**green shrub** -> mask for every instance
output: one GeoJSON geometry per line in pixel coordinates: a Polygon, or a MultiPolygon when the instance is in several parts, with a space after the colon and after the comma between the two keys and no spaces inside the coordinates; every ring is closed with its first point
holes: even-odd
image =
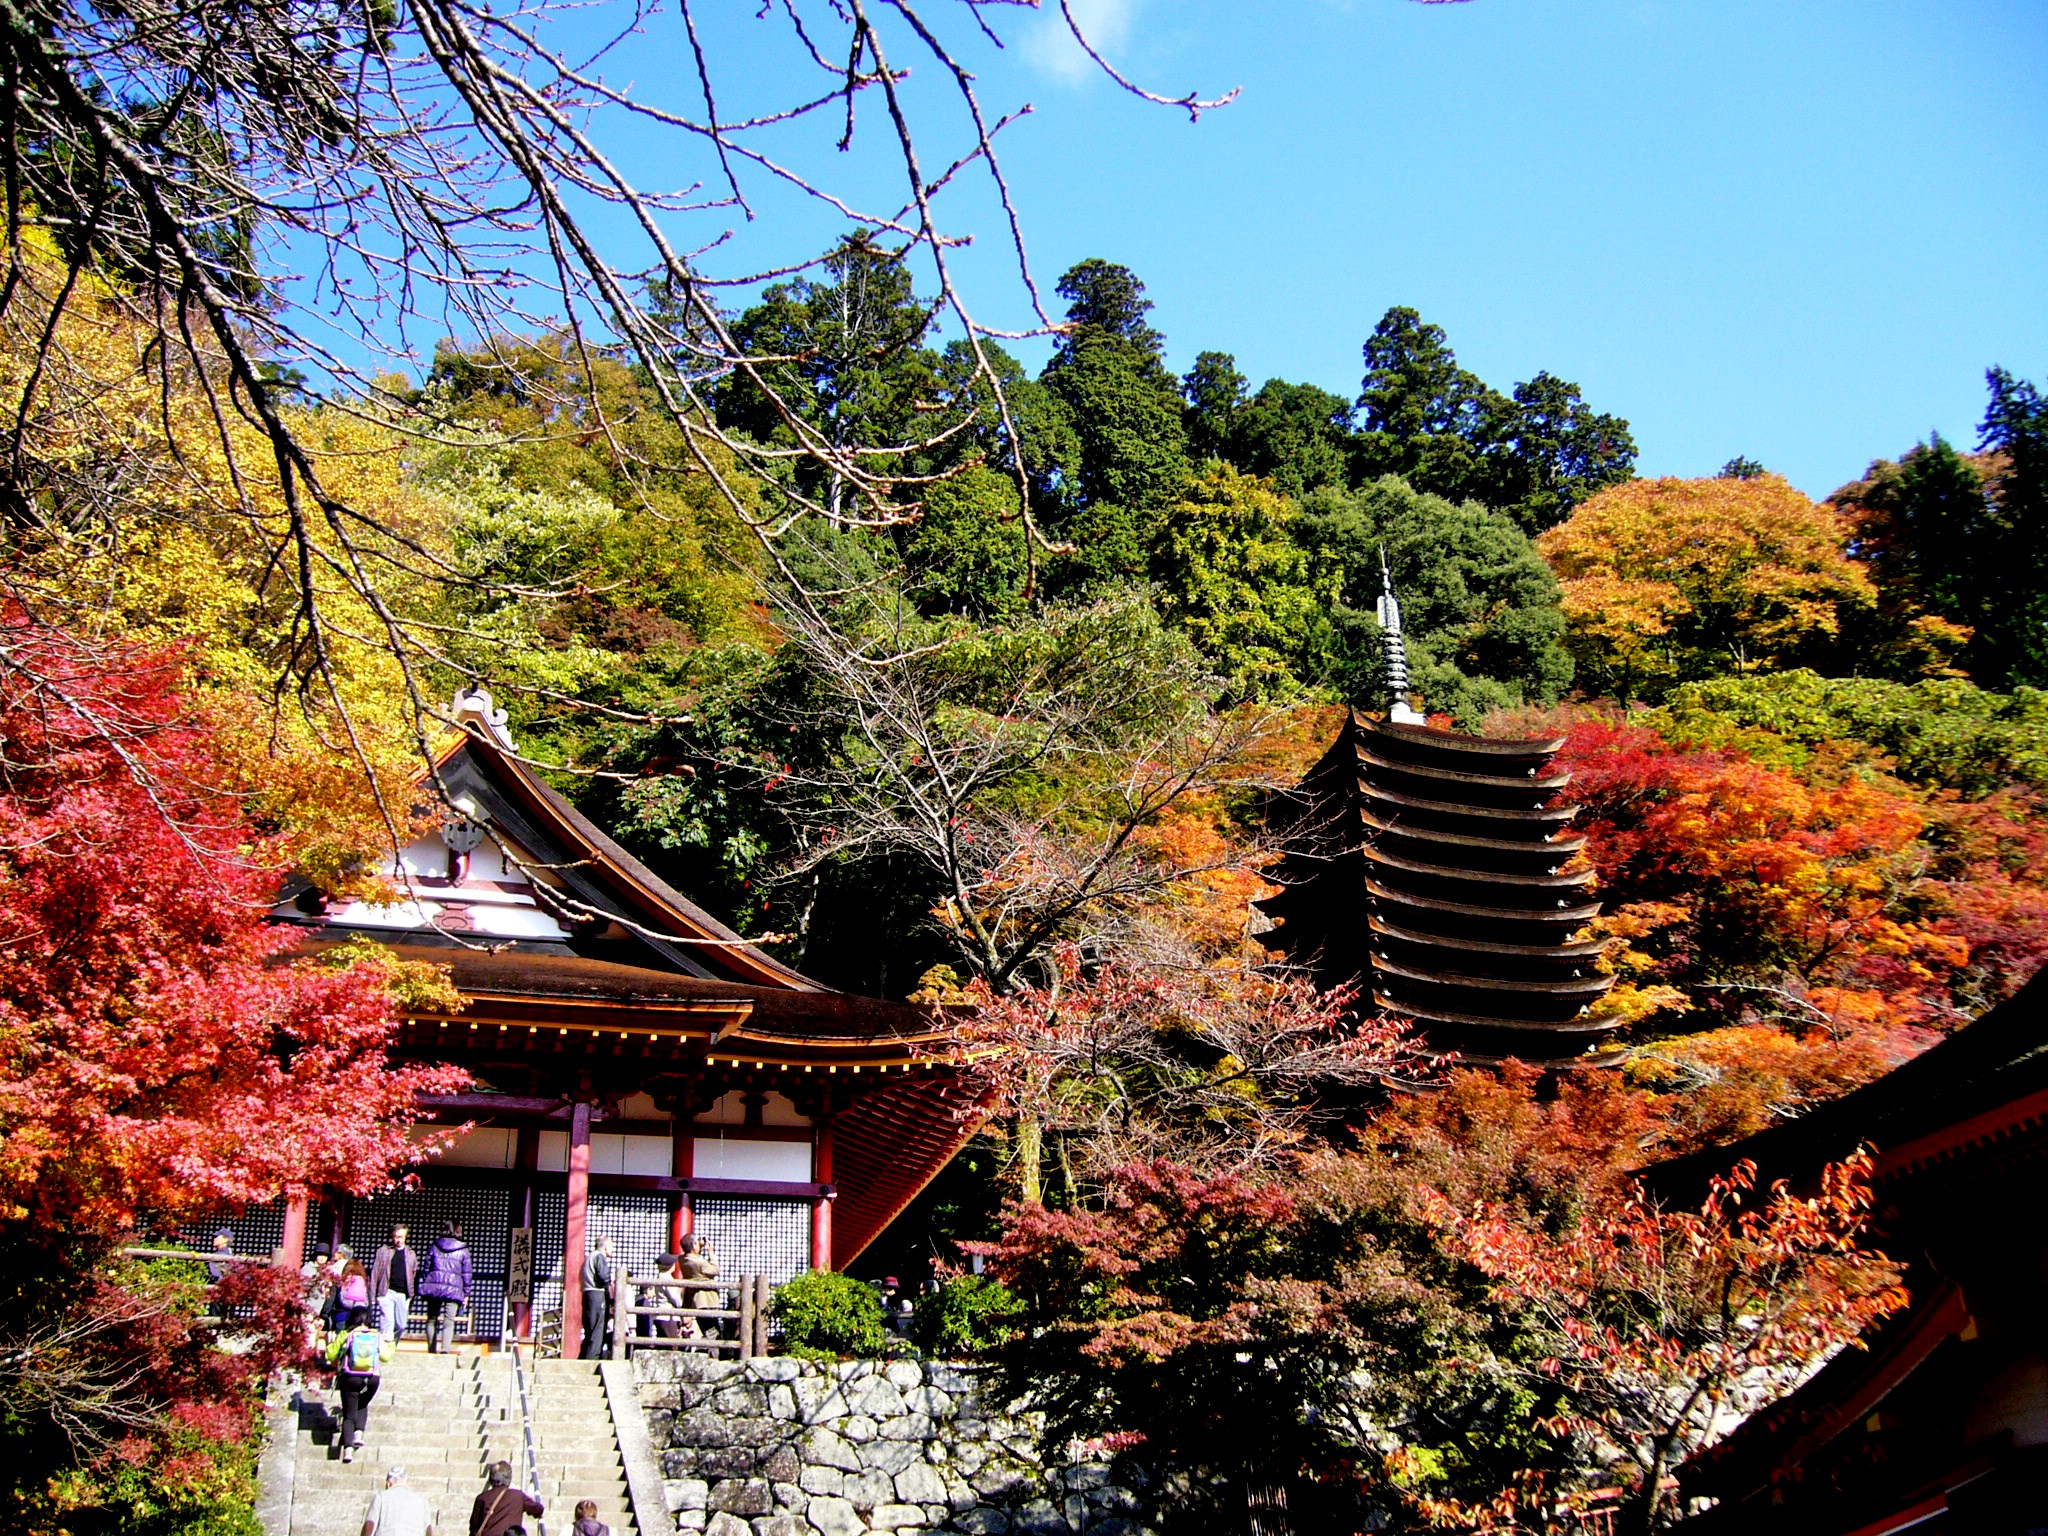
{"type": "Polygon", "coordinates": [[[869,1285],[843,1274],[812,1270],[791,1280],[776,1291],[770,1310],[781,1325],[786,1353],[799,1358],[876,1357],[882,1353],[886,1342],[882,1303],[869,1285]]]}
{"type": "Polygon", "coordinates": [[[983,1275],[959,1275],[917,1300],[912,1325],[915,1341],[934,1357],[959,1358],[980,1354],[1006,1343],[1019,1330],[1012,1320],[1024,1311],[1024,1302],[997,1280],[983,1275]]]}

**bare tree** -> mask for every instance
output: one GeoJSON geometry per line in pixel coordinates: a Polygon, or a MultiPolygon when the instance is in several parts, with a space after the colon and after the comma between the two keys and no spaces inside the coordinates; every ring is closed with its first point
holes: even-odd
{"type": "MultiPolygon", "coordinates": [[[[763,702],[773,725],[832,744],[819,762],[785,764],[775,777],[803,849],[787,872],[798,877],[830,861],[904,855],[932,872],[939,892],[936,918],[966,971],[1001,993],[1044,975],[1048,952],[1059,941],[1105,952],[1139,908],[1216,863],[1179,854],[1150,836],[1162,814],[1193,795],[1260,784],[1257,752],[1274,722],[1255,708],[1218,715],[1209,705],[1215,687],[1184,640],[1165,629],[1141,598],[1114,599],[999,626],[923,620],[902,600],[863,590],[827,606],[801,593],[785,593],[777,619],[808,673],[809,687],[763,702]]],[[[1248,838],[1217,855],[1235,864],[1259,859],[1262,850],[1248,838]]]]}
{"type": "Polygon", "coordinates": [[[1403,1023],[1384,1017],[1360,1017],[1347,991],[1319,993],[1308,982],[1241,972],[1132,968],[1112,962],[1089,971],[1077,945],[1062,945],[1051,958],[1048,981],[999,997],[979,982],[969,992],[977,1006],[960,1027],[953,1051],[991,1082],[998,1112],[1014,1120],[1014,1157],[1022,1199],[1041,1199],[1042,1148],[1048,1131],[1070,1191],[1134,1162],[1165,1157],[1208,1173],[1270,1171],[1283,1167],[1337,1102],[1360,1091],[1427,1076],[1431,1065],[1403,1023]]]}

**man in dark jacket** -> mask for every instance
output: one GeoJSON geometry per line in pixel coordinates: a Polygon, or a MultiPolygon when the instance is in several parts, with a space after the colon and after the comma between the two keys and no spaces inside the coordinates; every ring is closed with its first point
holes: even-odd
{"type": "Polygon", "coordinates": [[[490,1463],[487,1472],[487,1486],[474,1501],[469,1526],[470,1536],[523,1536],[523,1520],[528,1514],[537,1518],[544,1514],[544,1503],[521,1490],[511,1486],[511,1464],[505,1461],[490,1463]]]}
{"type": "Polygon", "coordinates": [[[430,1353],[448,1353],[453,1349],[456,1316],[469,1302],[473,1275],[471,1255],[464,1242],[460,1224],[451,1220],[426,1256],[425,1268],[419,1279],[418,1289],[426,1304],[430,1353]]]}
{"type": "Polygon", "coordinates": [[[409,1229],[401,1223],[392,1229],[391,1242],[379,1248],[372,1268],[370,1288],[371,1304],[380,1309],[382,1330],[394,1343],[404,1334],[412,1297],[418,1286],[417,1254],[407,1246],[409,1229]]]}
{"type": "Polygon", "coordinates": [[[584,1266],[581,1279],[583,1330],[580,1358],[601,1359],[608,1355],[609,1305],[614,1285],[615,1271],[612,1258],[613,1244],[610,1236],[599,1236],[584,1266]]]}

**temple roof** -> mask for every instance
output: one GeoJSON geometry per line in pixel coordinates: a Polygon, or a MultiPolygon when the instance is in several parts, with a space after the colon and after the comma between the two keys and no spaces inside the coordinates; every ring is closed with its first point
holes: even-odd
{"type": "Polygon", "coordinates": [[[304,892],[277,908],[274,916],[332,936],[359,931],[386,942],[422,942],[468,952],[580,958],[650,971],[830,996],[833,990],[768,954],[653,873],[554,789],[505,742],[473,724],[432,766],[443,799],[467,811],[413,841],[382,871],[402,895],[396,903],[336,902],[309,909],[304,892]]]}
{"type": "Polygon", "coordinates": [[[303,885],[274,910],[274,919],[302,927],[309,950],[368,935],[402,960],[443,966],[463,999],[460,1008],[414,1007],[393,1044],[401,1056],[462,1064],[484,1082],[522,1085],[506,1092],[466,1095],[450,1115],[514,1122],[572,1092],[584,1096],[786,1089],[832,1105],[835,1266],[849,1264],[945,1165],[986,1116],[987,1086],[950,1055],[951,1029],[946,1010],[839,992],[772,957],[653,873],[547,783],[492,723],[487,708],[433,763],[441,799],[460,811],[400,851],[383,872],[398,892],[392,902],[324,901],[303,885]]]}
{"type": "Polygon", "coordinates": [[[2048,1148],[2048,970],[2043,970],[2013,995],[1952,1035],[1870,1083],[1740,1141],[1660,1164],[1645,1176],[1653,1192],[1689,1202],[1712,1175],[1745,1158],[1755,1162],[1760,1187],[1782,1177],[1801,1183],[1866,1143],[1875,1150],[1875,1178],[1884,1183],[1932,1172],[1957,1159],[1984,1154],[2023,1156],[2048,1148]]]}
{"type": "Polygon", "coordinates": [[[1872,1150],[1875,1197],[1871,1239],[1907,1265],[1911,1303],[1853,1348],[1843,1350],[1795,1391],[1761,1410],[1678,1470],[1683,1491],[1723,1501],[1680,1527],[1696,1532],[1864,1532],[1924,1525],[1927,1530],[2029,1529],[2039,1525],[2038,1467],[2027,1459],[2032,1440],[2012,1436],[2030,1401],[2012,1382],[2038,1379],[2044,1370],[2038,1325],[2043,1294],[2040,1245],[2029,1213],[2038,1208],[2048,1160],[2048,971],[1939,1044],[1869,1084],[1756,1135],[1652,1168],[1644,1181],[1655,1195],[1682,1205],[1698,1200],[1710,1177],[1745,1159],[1755,1163],[1760,1188],[1784,1180],[1799,1188],[1862,1145],[1872,1150]],[[2000,1522],[1968,1506],[2011,1498],[2018,1490],[2035,1511],[2027,1520],[2000,1522]]]}

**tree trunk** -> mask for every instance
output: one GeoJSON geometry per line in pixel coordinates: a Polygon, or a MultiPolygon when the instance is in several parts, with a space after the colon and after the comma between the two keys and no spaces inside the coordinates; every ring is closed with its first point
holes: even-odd
{"type": "Polygon", "coordinates": [[[1642,1489],[1619,1510],[1618,1528],[1622,1536],[1650,1536],[1656,1526],[1661,1494],[1660,1485],[1666,1460],[1664,1449],[1660,1448],[1654,1456],[1642,1489]]]}
{"type": "Polygon", "coordinates": [[[1017,1119],[1016,1140],[1021,1199],[1026,1202],[1042,1202],[1043,1194],[1041,1171],[1043,1126],[1034,1112],[1020,1111],[1017,1119]]]}

